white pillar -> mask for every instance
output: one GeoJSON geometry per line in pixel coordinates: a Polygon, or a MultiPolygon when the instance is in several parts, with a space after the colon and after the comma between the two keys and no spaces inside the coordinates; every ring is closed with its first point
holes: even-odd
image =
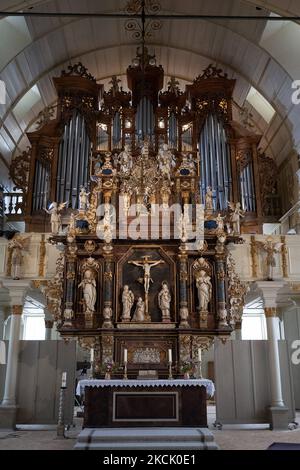
{"type": "Polygon", "coordinates": [[[270,428],[276,430],[288,428],[288,409],[285,405],[283,399],[281,376],[279,351],[278,342],[278,323],[276,305],[277,307],[277,298],[280,290],[284,285],[284,281],[258,281],[256,284],[258,288],[261,292],[264,304],[264,309],[266,317],[268,341],[267,339],[268,348],[269,370],[270,381],[271,401],[269,409],[270,413],[270,428]]]}
{"type": "Polygon", "coordinates": [[[52,334],[53,324],[54,324],[53,320],[46,320],[45,318],[45,340],[51,340],[52,334]]]}
{"type": "Polygon", "coordinates": [[[270,369],[271,393],[271,406],[278,407],[285,406],[283,401],[282,392],[282,388],[280,368],[280,362],[278,344],[278,321],[277,317],[276,308],[269,307],[265,307],[266,322],[267,326],[268,344],[268,349],[270,369]]]}
{"type": "Polygon", "coordinates": [[[6,372],[5,383],[5,387],[3,399],[1,405],[4,406],[16,406],[16,395],[17,375],[18,365],[19,343],[20,332],[21,322],[21,318],[23,307],[22,305],[13,305],[12,311],[9,342],[6,372]]]}
{"type": "Polygon", "coordinates": [[[5,386],[3,399],[0,408],[0,428],[11,429],[15,429],[17,409],[16,397],[17,391],[18,367],[18,363],[19,349],[20,345],[19,341],[21,326],[21,319],[23,308],[25,295],[30,285],[30,281],[22,280],[9,280],[1,283],[1,288],[6,288],[9,292],[11,310],[12,314],[11,319],[10,331],[7,362],[6,369],[5,386]]]}

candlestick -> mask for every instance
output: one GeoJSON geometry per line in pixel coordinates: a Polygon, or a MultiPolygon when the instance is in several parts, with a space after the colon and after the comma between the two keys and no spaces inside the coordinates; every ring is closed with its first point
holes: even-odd
{"type": "Polygon", "coordinates": [[[169,349],[168,352],[169,363],[172,363],[172,349],[169,349]]]}
{"type": "Polygon", "coordinates": [[[201,362],[202,358],[202,353],[201,348],[198,348],[198,361],[201,362]]]}
{"type": "Polygon", "coordinates": [[[173,379],[172,372],[172,362],[169,362],[169,377],[168,378],[169,380],[173,379]]]}
{"type": "Polygon", "coordinates": [[[62,375],[61,387],[66,388],[67,372],[63,372],[62,375]]]}

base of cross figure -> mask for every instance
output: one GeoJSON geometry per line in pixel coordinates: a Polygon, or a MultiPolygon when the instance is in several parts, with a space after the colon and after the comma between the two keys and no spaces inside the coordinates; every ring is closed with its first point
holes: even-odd
{"type": "Polygon", "coordinates": [[[0,429],[11,430],[15,430],[16,428],[16,418],[18,407],[19,406],[13,405],[0,405],[0,429]]]}
{"type": "Polygon", "coordinates": [[[289,418],[289,408],[288,408],[284,406],[272,406],[267,410],[269,411],[270,425],[270,429],[273,430],[288,430],[289,418]]]}

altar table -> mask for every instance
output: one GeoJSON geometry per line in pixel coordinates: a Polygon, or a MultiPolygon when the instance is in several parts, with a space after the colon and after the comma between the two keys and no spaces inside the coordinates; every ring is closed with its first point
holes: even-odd
{"type": "Polygon", "coordinates": [[[208,379],[175,379],[173,380],[85,380],[79,381],[76,391],[77,396],[84,393],[84,427],[90,428],[105,427],[150,427],[154,426],[161,427],[166,426],[207,427],[207,416],[206,397],[214,395],[214,384],[208,379]]]}

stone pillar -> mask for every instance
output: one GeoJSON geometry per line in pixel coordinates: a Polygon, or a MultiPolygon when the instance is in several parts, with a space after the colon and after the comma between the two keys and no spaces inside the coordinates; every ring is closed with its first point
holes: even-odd
{"type": "Polygon", "coordinates": [[[16,422],[16,414],[17,410],[16,401],[17,377],[18,367],[19,341],[21,322],[21,317],[23,309],[23,305],[12,305],[12,312],[10,332],[7,361],[4,394],[0,409],[0,428],[14,429],[16,422]]]}
{"type": "Polygon", "coordinates": [[[112,319],[112,312],[113,290],[113,254],[105,254],[104,256],[105,260],[104,265],[104,287],[103,291],[104,297],[104,302],[103,317],[104,319],[102,327],[105,328],[113,328],[112,319]]]}
{"type": "Polygon", "coordinates": [[[45,319],[45,340],[51,340],[53,326],[54,322],[53,320],[45,319]]]}
{"type": "Polygon", "coordinates": [[[187,284],[188,276],[187,261],[188,257],[186,253],[183,253],[178,256],[179,260],[179,285],[180,307],[180,313],[179,311],[180,319],[180,323],[179,328],[189,328],[188,318],[189,314],[188,307],[187,284]]]}
{"type": "Polygon", "coordinates": [[[288,429],[288,409],[285,405],[283,399],[281,377],[279,352],[278,343],[277,311],[276,308],[278,292],[283,287],[284,283],[279,281],[261,281],[256,283],[262,294],[267,325],[268,343],[269,372],[270,378],[271,401],[269,410],[270,412],[270,428],[273,430],[288,429]]]}
{"type": "Polygon", "coordinates": [[[242,340],[242,323],[240,322],[236,322],[235,326],[234,335],[234,339],[237,340],[242,340]]]}

